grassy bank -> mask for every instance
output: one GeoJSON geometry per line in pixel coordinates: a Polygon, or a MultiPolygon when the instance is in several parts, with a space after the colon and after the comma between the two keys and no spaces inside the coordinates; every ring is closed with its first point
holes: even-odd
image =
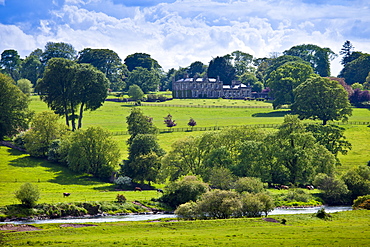
{"type": "Polygon", "coordinates": [[[32,246],[137,246],[364,246],[368,245],[370,236],[370,224],[368,220],[370,216],[370,211],[351,211],[332,214],[331,220],[327,221],[306,214],[277,216],[270,217],[279,222],[286,219],[286,225],[266,221],[260,218],[197,221],[163,222],[131,222],[99,223],[94,226],[77,228],[69,227],[61,227],[61,224],[52,224],[34,225],[42,230],[29,232],[10,232],[4,234],[5,246],[19,246],[23,245],[32,246]]]}

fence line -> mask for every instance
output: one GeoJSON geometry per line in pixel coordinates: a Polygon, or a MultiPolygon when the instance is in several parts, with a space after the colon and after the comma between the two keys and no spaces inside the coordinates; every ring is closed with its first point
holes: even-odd
{"type": "MultiPolygon", "coordinates": [[[[201,127],[195,127],[175,128],[159,129],[159,133],[182,132],[203,131],[213,131],[220,130],[231,127],[239,127],[260,128],[277,128],[282,124],[253,124],[251,125],[237,125],[221,126],[201,127]]],[[[341,125],[370,125],[370,122],[369,122],[350,121],[352,122],[335,122],[332,124],[341,125]]],[[[112,135],[116,136],[121,135],[129,135],[128,131],[119,131],[117,132],[112,132],[112,135]]]]}
{"type": "MultiPolygon", "coordinates": [[[[272,108],[272,106],[235,106],[217,105],[202,105],[198,104],[192,105],[184,105],[166,104],[155,104],[141,103],[140,106],[144,106],[163,107],[170,107],[189,108],[272,108]]],[[[128,102],[126,103],[134,105],[137,103],[133,102],[128,102]]]]}

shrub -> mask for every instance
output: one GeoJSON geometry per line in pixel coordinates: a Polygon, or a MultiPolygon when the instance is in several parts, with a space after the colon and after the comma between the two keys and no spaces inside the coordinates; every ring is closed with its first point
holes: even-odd
{"type": "Polygon", "coordinates": [[[21,132],[15,136],[12,140],[15,146],[19,147],[20,148],[25,149],[25,133],[27,133],[23,131],[21,132]]]}
{"type": "Polygon", "coordinates": [[[191,201],[184,204],[179,205],[175,211],[173,212],[180,217],[184,218],[185,219],[193,219],[197,217],[197,205],[195,202],[191,201]]]}
{"type": "Polygon", "coordinates": [[[325,174],[319,173],[315,178],[313,184],[320,189],[323,190],[323,195],[322,195],[325,202],[331,205],[335,205],[346,204],[349,202],[349,198],[350,192],[348,189],[346,184],[341,180],[337,178],[331,177],[325,174]]]}
{"type": "Polygon", "coordinates": [[[261,216],[264,209],[264,206],[261,200],[260,201],[257,195],[246,192],[245,191],[242,195],[241,200],[242,204],[241,211],[240,211],[242,216],[253,217],[259,217],[261,216]]]}
{"type": "Polygon", "coordinates": [[[235,179],[232,173],[229,169],[222,167],[218,168],[216,168],[211,170],[210,172],[209,181],[210,185],[214,187],[219,189],[226,190],[231,189],[235,179]]]}
{"type": "Polygon", "coordinates": [[[302,189],[295,189],[288,191],[288,193],[284,196],[284,200],[287,201],[288,201],[307,202],[313,199],[313,196],[309,193],[305,191],[302,189]]]}
{"type": "Polygon", "coordinates": [[[264,212],[266,217],[267,217],[268,213],[272,211],[275,207],[275,205],[274,201],[272,197],[266,193],[258,193],[257,195],[258,199],[262,202],[262,212],[264,212]]]}
{"type": "Polygon", "coordinates": [[[240,210],[242,205],[238,195],[236,192],[230,191],[221,190],[215,189],[217,190],[210,191],[202,195],[201,200],[197,201],[196,210],[199,214],[204,217],[208,217],[222,219],[228,218],[240,210]]]}
{"type": "Polygon", "coordinates": [[[173,182],[166,186],[165,192],[160,199],[160,201],[165,203],[169,205],[170,207],[175,208],[179,205],[191,201],[196,201],[203,193],[207,192],[209,188],[208,184],[201,181],[195,176],[185,176],[183,178],[173,182]]]}
{"type": "Polygon", "coordinates": [[[118,187],[123,188],[127,186],[131,186],[132,179],[130,177],[126,176],[119,176],[115,181],[114,179],[114,183],[118,185],[118,187]]]}
{"type": "Polygon", "coordinates": [[[325,208],[322,208],[318,210],[316,214],[315,212],[315,216],[318,218],[326,220],[331,218],[331,215],[328,213],[326,213],[325,208]]]}
{"type": "Polygon", "coordinates": [[[351,170],[349,170],[345,175],[344,173],[343,179],[348,188],[351,192],[351,196],[353,200],[359,196],[370,194],[370,167],[366,166],[360,166],[356,168],[351,170]]]}
{"type": "Polygon", "coordinates": [[[125,200],[127,200],[125,196],[121,194],[117,194],[116,198],[117,202],[123,203],[127,201],[125,200]]]}
{"type": "Polygon", "coordinates": [[[244,192],[255,193],[263,192],[265,189],[264,190],[264,185],[261,180],[260,178],[250,177],[244,177],[238,179],[235,184],[235,190],[240,193],[244,192]]]}
{"type": "Polygon", "coordinates": [[[15,197],[25,206],[30,208],[36,205],[37,200],[39,200],[40,196],[40,194],[38,188],[30,183],[26,183],[22,185],[19,190],[15,192],[15,197]]]}
{"type": "MultiPolygon", "coordinates": [[[[353,204],[352,207],[354,209],[363,208],[367,206],[368,204],[369,206],[370,195],[366,195],[364,196],[360,196],[356,199],[355,199],[353,204]],[[362,208],[361,206],[362,204],[362,208]]],[[[370,209],[370,208],[366,208],[366,209],[370,209]]]]}

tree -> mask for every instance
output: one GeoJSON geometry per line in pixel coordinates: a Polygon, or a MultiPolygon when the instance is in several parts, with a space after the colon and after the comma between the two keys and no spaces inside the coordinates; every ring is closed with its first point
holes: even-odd
{"type": "Polygon", "coordinates": [[[273,106],[275,110],[285,104],[290,104],[294,103],[295,99],[294,95],[293,90],[313,75],[313,69],[309,65],[302,63],[290,62],[282,65],[277,69],[271,73],[269,78],[267,81],[267,85],[271,90],[272,95],[274,98],[273,106]]]}
{"type": "Polygon", "coordinates": [[[27,79],[21,79],[19,80],[18,80],[16,84],[23,93],[28,96],[33,92],[33,86],[31,82],[27,79]]]}
{"type": "Polygon", "coordinates": [[[145,68],[139,67],[138,67],[130,73],[127,79],[127,87],[128,87],[135,84],[139,86],[143,91],[144,93],[148,93],[151,91],[157,91],[160,84],[160,78],[158,73],[152,70],[149,70],[145,68]]]}
{"type": "Polygon", "coordinates": [[[107,96],[108,84],[109,82],[103,73],[99,71],[91,65],[85,64],[78,64],[63,58],[52,58],[49,62],[46,68],[43,79],[39,80],[38,84],[36,88],[39,92],[42,100],[47,103],[50,108],[56,113],[65,117],[66,125],[70,126],[70,120],[71,122],[72,131],[82,127],[82,123],[83,111],[88,110],[95,110],[99,108],[105,100],[107,96]],[[76,128],[76,119],[78,119],[78,125],[76,128]],[[79,116],[77,114],[79,106],[79,116]]]}
{"type": "Polygon", "coordinates": [[[240,76],[247,72],[250,72],[252,68],[251,65],[251,64],[253,60],[253,56],[247,53],[246,53],[238,50],[231,53],[231,57],[234,65],[235,71],[237,76],[240,76]]]}
{"type": "Polygon", "coordinates": [[[128,94],[133,100],[142,100],[145,95],[143,91],[142,91],[140,87],[135,84],[129,87],[128,94]]]}
{"type": "Polygon", "coordinates": [[[5,136],[10,136],[15,134],[19,131],[27,129],[30,119],[32,112],[28,110],[29,101],[28,97],[15,85],[13,80],[10,77],[0,73],[0,140],[3,140],[5,136]]]}
{"type": "Polygon", "coordinates": [[[35,55],[31,55],[27,57],[26,57],[22,64],[21,73],[21,78],[24,78],[30,80],[33,85],[36,85],[38,79],[41,78],[44,67],[41,62],[39,57],[35,55]]]}
{"type": "Polygon", "coordinates": [[[153,70],[157,70],[157,71],[162,68],[161,67],[155,59],[151,58],[152,57],[148,54],[144,53],[134,53],[134,54],[127,56],[124,60],[124,62],[130,72],[131,72],[140,67],[146,69],[150,71],[153,70]]]}
{"type": "Polygon", "coordinates": [[[59,116],[51,112],[43,111],[45,112],[38,113],[33,119],[31,125],[31,129],[27,131],[24,137],[26,150],[30,153],[31,156],[38,157],[46,157],[48,153],[51,144],[53,140],[61,138],[67,131],[65,125],[59,123],[59,116]]]}
{"type": "Polygon", "coordinates": [[[190,125],[191,129],[192,131],[193,129],[193,127],[196,126],[197,123],[196,122],[193,118],[190,118],[188,124],[189,127],[190,125]]]}
{"type": "Polygon", "coordinates": [[[181,204],[191,201],[195,201],[200,198],[202,194],[206,193],[209,189],[209,185],[201,181],[198,177],[194,176],[185,176],[178,180],[170,183],[165,187],[163,196],[159,200],[167,204],[173,208],[175,208],[181,204]]]}
{"type": "Polygon", "coordinates": [[[4,50],[1,55],[0,65],[8,75],[12,77],[12,79],[16,81],[21,78],[20,77],[21,61],[19,54],[16,50],[4,50]]]}
{"type": "Polygon", "coordinates": [[[109,79],[110,83],[110,88],[115,91],[119,91],[125,88],[125,83],[123,80],[128,74],[127,68],[123,65],[121,59],[116,52],[109,49],[96,49],[86,48],[78,53],[77,63],[88,63],[92,65],[105,74],[105,76],[109,79]]]}
{"type": "Polygon", "coordinates": [[[356,89],[352,92],[354,93],[349,97],[350,102],[354,105],[357,106],[361,106],[361,103],[370,101],[370,94],[368,90],[361,91],[363,90],[360,89],[356,89]]]}
{"type": "Polygon", "coordinates": [[[145,116],[140,108],[132,108],[130,115],[126,117],[126,121],[128,126],[128,131],[130,135],[130,137],[127,142],[130,146],[131,144],[133,139],[139,134],[156,134],[158,130],[154,125],[152,121],[153,120],[151,117],[145,116]]]}
{"type": "Polygon", "coordinates": [[[357,82],[361,83],[361,84],[365,82],[367,77],[370,70],[370,54],[361,54],[361,56],[346,64],[346,65],[341,72],[340,77],[343,77],[348,84],[351,85],[357,82]]]}
{"type": "Polygon", "coordinates": [[[212,78],[216,78],[219,77],[221,81],[223,81],[224,84],[231,85],[232,80],[234,80],[236,75],[236,73],[235,69],[229,60],[224,57],[216,57],[210,61],[207,72],[208,77],[212,78]]]}
{"type": "Polygon", "coordinates": [[[250,72],[246,72],[242,74],[243,75],[238,76],[238,80],[239,80],[244,84],[253,86],[254,84],[258,82],[258,80],[254,73],[250,72]]]}
{"type": "Polygon", "coordinates": [[[260,178],[250,177],[241,177],[243,178],[239,178],[235,183],[235,191],[241,193],[245,191],[249,193],[259,193],[264,191],[265,190],[264,185],[261,180],[260,178]]]}
{"type": "MultiPolygon", "coordinates": [[[[318,143],[326,147],[327,150],[329,151],[337,158],[338,152],[345,156],[352,147],[351,143],[347,141],[344,135],[345,128],[335,125],[326,125],[310,124],[306,126],[307,131],[310,131],[313,135],[318,143]]],[[[338,158],[336,162],[340,162],[338,158]]]]}
{"type": "Polygon", "coordinates": [[[172,120],[172,115],[168,114],[165,118],[164,116],[164,123],[166,126],[167,127],[170,129],[178,124],[175,123],[175,120],[172,120]]]}
{"type": "Polygon", "coordinates": [[[72,123],[72,130],[75,130],[76,128],[75,124],[76,114],[75,114],[77,106],[79,103],[77,96],[79,88],[75,84],[75,75],[77,67],[76,63],[72,61],[62,58],[52,58],[48,63],[42,79],[38,81],[36,89],[40,94],[40,98],[47,103],[50,108],[57,114],[65,117],[66,125],[70,127],[70,120],[72,123]]]}
{"type": "Polygon", "coordinates": [[[323,121],[323,125],[327,125],[327,121],[338,120],[346,121],[352,113],[352,111],[347,94],[343,87],[338,82],[325,78],[317,77],[308,79],[294,90],[295,100],[291,107],[293,114],[298,114],[300,119],[312,119],[314,120],[319,119],[323,121]]]}
{"type": "Polygon", "coordinates": [[[45,66],[51,58],[63,58],[69,60],[74,60],[76,56],[77,53],[73,46],[70,44],[62,42],[48,42],[46,43],[44,51],[41,56],[41,61],[45,66]]]}
{"type": "Polygon", "coordinates": [[[349,202],[349,198],[350,192],[348,189],[347,185],[340,179],[320,173],[314,178],[313,184],[324,192],[323,194],[323,198],[327,204],[332,205],[341,205],[345,204],[349,202]]]}
{"type": "Polygon", "coordinates": [[[343,176],[343,180],[347,186],[351,193],[351,199],[353,200],[360,196],[366,195],[370,194],[370,167],[366,166],[360,166],[347,171],[343,176]]]}
{"type": "Polygon", "coordinates": [[[188,67],[187,72],[191,78],[192,78],[197,75],[198,76],[202,76],[205,71],[207,66],[205,65],[201,62],[199,61],[195,61],[197,62],[194,62],[188,67]]]}
{"type": "Polygon", "coordinates": [[[40,198],[40,193],[37,186],[34,185],[30,183],[24,183],[20,188],[19,190],[15,192],[15,197],[25,206],[29,208],[31,208],[36,205],[36,203],[40,198]]]}
{"type": "Polygon", "coordinates": [[[275,173],[274,169],[283,170],[285,175],[288,177],[288,181],[294,184],[298,183],[305,184],[313,180],[314,176],[318,173],[323,171],[328,174],[332,174],[334,169],[335,161],[335,157],[324,147],[318,144],[312,134],[312,133],[306,131],[304,126],[297,116],[293,115],[286,115],[284,119],[284,123],[280,126],[277,132],[269,136],[266,140],[266,144],[272,158],[273,164],[277,164],[277,167],[273,166],[270,168],[272,173],[275,173]]]}
{"type": "Polygon", "coordinates": [[[101,107],[108,95],[108,89],[109,81],[105,75],[90,64],[80,64],[77,68],[75,75],[74,81],[77,92],[77,96],[76,96],[79,104],[78,127],[76,128],[81,129],[82,125],[83,112],[88,110],[93,111],[101,107]]]}
{"type": "Polygon", "coordinates": [[[117,144],[111,137],[110,132],[99,127],[90,127],[85,130],[79,130],[74,132],[71,136],[71,144],[67,158],[69,168],[74,171],[82,173],[87,173],[107,181],[118,166],[120,156],[120,152],[117,144]]]}
{"type": "Polygon", "coordinates": [[[284,51],[284,55],[297,56],[310,63],[315,72],[316,73],[321,76],[324,77],[330,76],[330,61],[334,59],[336,55],[330,48],[322,48],[316,45],[308,44],[304,44],[302,45],[294,46],[288,50],[284,51]]]}
{"type": "Polygon", "coordinates": [[[346,66],[346,64],[352,61],[351,57],[352,51],[354,48],[354,47],[348,39],[343,45],[341,51],[338,53],[341,55],[343,55],[341,62],[342,65],[345,66],[346,66]]]}

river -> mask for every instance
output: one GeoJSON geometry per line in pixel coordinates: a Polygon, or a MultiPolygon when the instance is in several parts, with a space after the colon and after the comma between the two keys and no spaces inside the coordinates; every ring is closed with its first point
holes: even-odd
{"type": "MultiPolygon", "coordinates": [[[[163,218],[176,218],[177,216],[173,214],[141,214],[137,215],[111,216],[94,217],[90,218],[85,217],[81,218],[66,218],[52,219],[40,220],[18,221],[4,222],[0,222],[0,224],[8,223],[15,224],[34,224],[57,223],[101,223],[108,222],[131,221],[136,221],[157,220],[163,218]]],[[[321,207],[314,207],[310,208],[278,208],[272,211],[269,215],[292,214],[312,214],[317,212],[321,207]]],[[[324,206],[326,213],[332,213],[342,211],[348,211],[353,209],[349,206],[324,206]]]]}

